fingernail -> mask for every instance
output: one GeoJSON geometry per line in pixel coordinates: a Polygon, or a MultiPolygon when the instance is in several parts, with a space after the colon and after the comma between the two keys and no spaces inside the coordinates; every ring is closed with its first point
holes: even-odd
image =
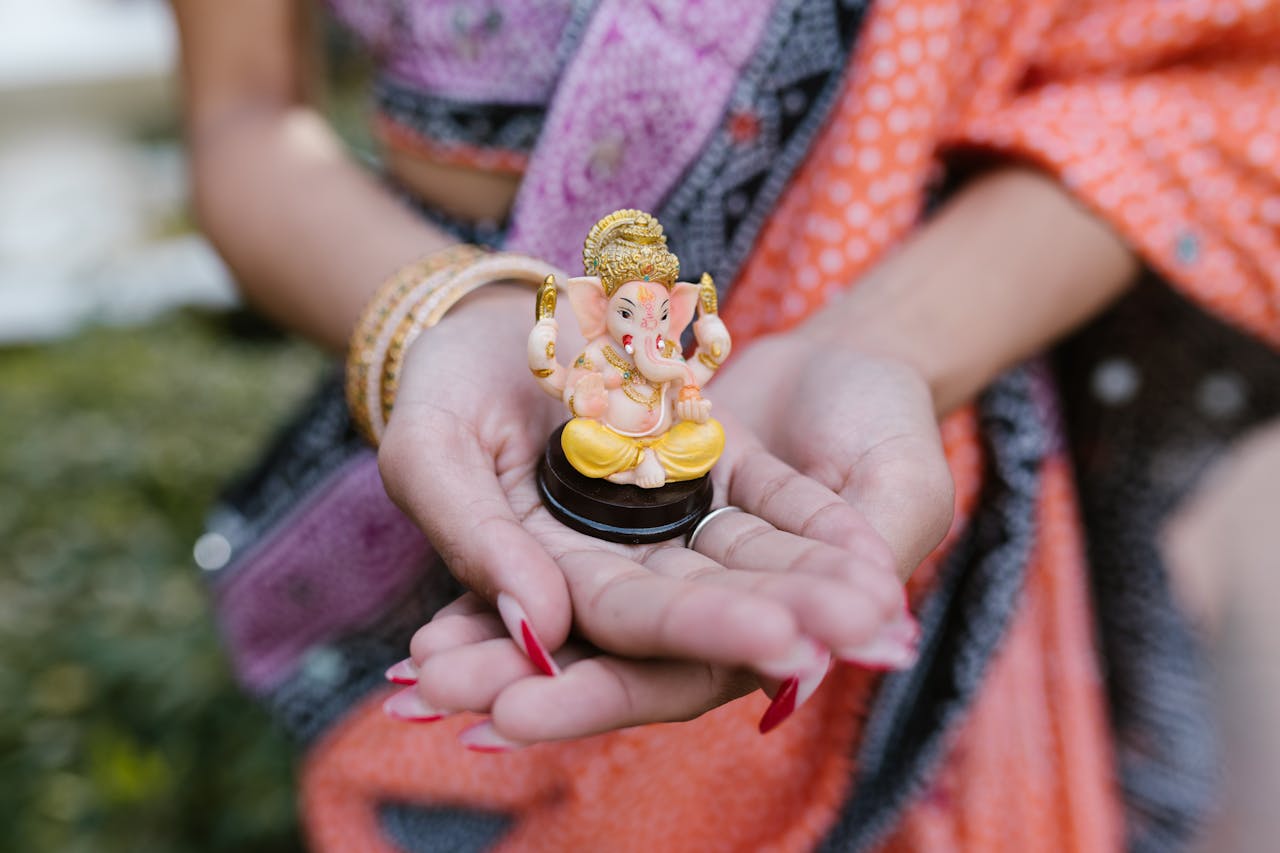
{"type": "Polygon", "coordinates": [[[795,711],[798,683],[799,679],[793,676],[783,681],[768,708],[759,721],[759,732],[763,735],[774,729],[789,717],[795,711]]]}
{"type": "Polygon", "coordinates": [[[459,734],[459,741],[465,748],[476,752],[496,754],[508,752],[522,748],[525,744],[508,739],[497,733],[490,720],[485,720],[466,729],[459,734]]]}
{"type": "Polygon", "coordinates": [[[798,680],[795,707],[799,708],[811,697],[824,680],[831,666],[831,654],[822,648],[820,658],[812,665],[797,675],[798,680]]]}
{"type": "Polygon", "coordinates": [[[778,726],[813,695],[821,684],[830,668],[831,655],[817,643],[811,642],[817,653],[800,672],[786,678],[759,723],[760,734],[765,734],[778,726]]]}
{"type": "Polygon", "coordinates": [[[826,650],[812,638],[802,637],[785,656],[771,661],[762,662],[756,666],[757,671],[771,678],[782,679],[813,670],[824,663],[824,658],[828,657],[826,650]]]}
{"type": "Polygon", "coordinates": [[[395,719],[408,722],[430,722],[443,718],[446,713],[430,707],[419,697],[415,688],[409,687],[390,696],[383,704],[383,712],[395,719]]]}
{"type": "Polygon", "coordinates": [[[905,609],[899,618],[884,626],[872,640],[859,647],[841,650],[837,655],[841,660],[868,668],[891,670],[905,669],[913,666],[917,659],[920,630],[915,620],[905,609]]]}
{"type": "Polygon", "coordinates": [[[534,631],[531,623],[522,606],[509,594],[502,592],[497,595],[497,606],[504,624],[512,638],[516,640],[532,663],[548,676],[560,675],[560,670],[534,631]]]}
{"type": "Polygon", "coordinates": [[[411,658],[407,658],[386,669],[385,678],[390,682],[403,685],[412,685],[417,683],[418,677],[418,670],[411,658]]]}

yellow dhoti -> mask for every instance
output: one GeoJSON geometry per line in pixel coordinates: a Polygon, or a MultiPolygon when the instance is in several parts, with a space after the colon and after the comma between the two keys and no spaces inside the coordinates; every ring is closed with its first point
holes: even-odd
{"type": "Polygon", "coordinates": [[[599,479],[635,468],[646,450],[655,454],[666,472],[668,482],[696,479],[706,474],[720,457],[724,446],[724,430],[716,420],[710,418],[704,425],[682,420],[661,435],[639,438],[622,435],[594,419],[578,417],[566,423],[562,436],[562,447],[569,462],[578,471],[588,477],[599,479]]]}

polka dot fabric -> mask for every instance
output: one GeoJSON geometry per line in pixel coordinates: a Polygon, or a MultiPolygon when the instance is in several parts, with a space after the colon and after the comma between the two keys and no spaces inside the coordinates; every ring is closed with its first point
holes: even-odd
{"type": "MultiPolygon", "coordinates": [[[[859,277],[912,229],[921,213],[925,191],[947,153],[976,147],[1035,162],[1050,171],[1129,240],[1149,264],[1209,309],[1274,344],[1280,344],[1280,90],[1280,3],[1263,0],[881,0],[872,11],[833,116],[766,225],[725,307],[738,341],[794,326],[859,277]]],[[[469,719],[413,727],[385,719],[374,696],[313,748],[303,774],[302,801],[311,843],[319,850],[394,850],[378,829],[377,806],[390,801],[492,810],[513,817],[499,850],[808,850],[823,842],[847,794],[860,721],[878,678],[864,671],[841,666],[791,721],[763,739],[753,729],[765,703],[759,693],[686,724],[653,726],[503,755],[475,755],[457,747],[456,735],[469,719]]],[[[887,851],[1109,851],[1123,848],[1123,825],[1092,631],[1079,519],[1068,462],[1056,454],[1044,470],[1039,534],[1019,612],[931,787],[921,793],[880,848],[887,851]]],[[[958,488],[957,529],[978,501],[983,460],[973,413],[966,409],[944,423],[944,439],[958,488]]],[[[936,554],[912,579],[912,595],[926,595],[940,561],[936,554]]]]}
{"type": "Polygon", "coordinates": [[[791,327],[856,279],[917,220],[935,163],[957,149],[981,148],[1038,164],[1051,172],[1123,235],[1153,268],[1212,311],[1273,344],[1280,344],[1280,3],[1263,0],[1148,0],[1144,2],[897,2],[876,6],[840,105],[813,153],[774,212],[727,308],[743,336],[791,327]]]}

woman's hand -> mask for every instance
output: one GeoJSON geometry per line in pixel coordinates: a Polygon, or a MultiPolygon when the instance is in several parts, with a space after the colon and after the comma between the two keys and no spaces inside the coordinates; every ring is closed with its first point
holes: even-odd
{"type": "MultiPolygon", "coordinates": [[[[796,334],[765,341],[742,354],[713,387],[733,450],[712,475],[723,474],[729,503],[745,505],[796,534],[779,533],[761,520],[745,514],[724,515],[712,521],[697,539],[700,554],[739,571],[758,589],[777,588],[782,599],[794,600],[799,621],[844,659],[872,666],[907,665],[915,629],[901,605],[876,636],[845,646],[832,641],[844,624],[865,623],[867,602],[817,600],[806,594],[836,584],[883,584],[891,562],[905,575],[943,538],[951,518],[953,493],[927,389],[919,377],[899,363],[820,348],[796,334]],[[750,423],[811,478],[782,463],[753,438],[750,423]],[[815,501],[815,479],[831,488],[815,501]]],[[[419,678],[417,697],[426,708],[492,713],[493,721],[481,734],[490,745],[503,737],[521,743],[576,737],[647,722],[689,719],[754,689],[763,682],[739,667],[714,665],[714,661],[632,660],[579,645],[562,650],[563,675],[554,679],[536,677],[489,610],[471,596],[443,611],[415,637],[412,652],[419,678]]],[[[782,682],[762,728],[778,722],[815,689],[826,669],[810,669],[782,682]]],[[[777,679],[764,678],[767,689],[780,685],[777,679]]]]}
{"type": "MultiPolygon", "coordinates": [[[[419,523],[461,582],[500,612],[504,628],[536,663],[562,646],[572,626],[586,643],[621,657],[689,660],[690,689],[708,686],[708,665],[743,668],[781,679],[826,666],[825,648],[867,655],[882,666],[905,659],[910,637],[902,633],[903,599],[889,550],[861,516],[831,490],[791,469],[757,444],[747,428],[728,422],[729,444],[713,475],[718,494],[747,511],[709,525],[699,554],[676,542],[640,547],[617,546],[572,531],[555,520],[540,504],[533,476],[549,435],[565,413],[539,390],[523,366],[532,298],[528,292],[489,287],[419,339],[408,355],[395,407],[378,458],[389,495],[419,523]]],[[[491,612],[468,620],[459,637],[486,642],[500,625],[491,612]]],[[[662,715],[685,714],[687,692],[661,707],[662,715]]],[[[458,671],[478,684],[503,669],[458,671]]],[[[733,677],[717,673],[713,691],[724,692],[733,677]]],[[[660,709],[646,705],[634,722],[650,720],[660,709]]]]}
{"type": "Polygon", "coordinates": [[[762,340],[725,368],[713,388],[717,399],[759,434],[771,453],[839,495],[888,542],[903,581],[940,542],[950,527],[954,508],[954,486],[942,447],[930,387],[916,370],[897,359],[864,354],[850,347],[833,344],[803,330],[762,340]]]}

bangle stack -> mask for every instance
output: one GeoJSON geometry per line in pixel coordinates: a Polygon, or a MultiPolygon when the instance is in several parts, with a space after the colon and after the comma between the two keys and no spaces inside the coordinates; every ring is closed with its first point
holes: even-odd
{"type": "Polygon", "coordinates": [[[422,331],[435,325],[465,296],[487,283],[515,280],[541,285],[548,275],[564,280],[561,271],[532,257],[508,253],[490,253],[482,248],[464,244],[438,252],[400,270],[381,286],[365,308],[353,332],[347,360],[346,397],[355,426],[375,448],[382,439],[398,391],[402,367],[407,350],[422,331]]]}

